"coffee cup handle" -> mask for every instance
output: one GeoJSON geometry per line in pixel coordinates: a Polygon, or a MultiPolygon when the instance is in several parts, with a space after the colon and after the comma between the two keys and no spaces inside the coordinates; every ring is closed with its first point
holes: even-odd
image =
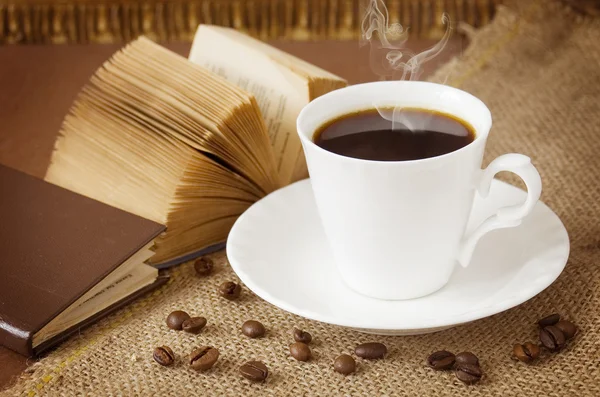
{"type": "Polygon", "coordinates": [[[486,169],[481,171],[476,186],[477,193],[484,199],[488,196],[493,178],[498,172],[509,171],[519,176],[524,182],[527,187],[527,198],[523,204],[500,208],[496,213],[485,220],[469,234],[463,238],[457,259],[462,267],[467,267],[470,261],[478,240],[487,233],[496,229],[514,227],[520,225],[523,218],[530,214],[540,197],[542,189],[541,177],[531,162],[530,158],[521,154],[510,153],[498,157],[490,163],[486,169]]]}

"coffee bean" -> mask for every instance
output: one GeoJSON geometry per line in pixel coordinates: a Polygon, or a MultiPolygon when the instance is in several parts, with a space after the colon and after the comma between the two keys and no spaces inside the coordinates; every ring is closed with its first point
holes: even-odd
{"type": "Polygon", "coordinates": [[[335,359],[334,364],[334,370],[339,373],[346,375],[353,373],[356,369],[356,363],[352,356],[346,354],[342,354],[335,359]]]}
{"type": "Polygon", "coordinates": [[[190,366],[197,371],[201,371],[209,369],[215,364],[218,359],[219,355],[218,349],[208,346],[203,346],[195,349],[189,356],[190,366]]]}
{"type": "Polygon", "coordinates": [[[253,320],[248,320],[243,324],[241,329],[243,334],[251,338],[258,338],[264,336],[265,332],[265,327],[260,322],[253,320]]]}
{"type": "Polygon", "coordinates": [[[554,325],[561,330],[565,336],[566,340],[572,339],[576,334],[578,330],[576,326],[571,322],[566,320],[561,320],[554,325]]]}
{"type": "Polygon", "coordinates": [[[211,274],[213,270],[214,265],[213,261],[209,258],[205,257],[201,257],[195,261],[194,266],[197,275],[201,277],[205,277],[211,274]]]}
{"type": "Polygon", "coordinates": [[[545,317],[539,320],[538,323],[539,327],[543,328],[543,327],[556,324],[560,319],[560,315],[555,313],[545,317]]]}
{"type": "Polygon", "coordinates": [[[219,288],[220,295],[229,300],[234,300],[238,299],[241,293],[241,286],[238,284],[234,282],[226,282],[222,284],[221,284],[219,288]]]}
{"type": "Polygon", "coordinates": [[[180,330],[182,329],[182,325],[185,320],[190,319],[190,316],[186,312],[177,310],[179,311],[174,311],[168,315],[167,320],[166,318],[166,323],[169,328],[176,330],[180,330]]]}
{"type": "Polygon", "coordinates": [[[167,346],[162,346],[154,349],[153,354],[153,359],[159,364],[165,366],[169,366],[173,364],[175,360],[174,352],[167,346]]]}
{"type": "Polygon", "coordinates": [[[443,350],[441,351],[437,351],[428,356],[427,361],[428,366],[436,370],[443,370],[450,369],[454,365],[455,361],[455,356],[453,353],[443,350]]]}
{"type": "Polygon", "coordinates": [[[359,357],[367,359],[380,359],[384,358],[387,353],[387,347],[381,343],[372,342],[370,343],[366,343],[358,345],[355,349],[355,354],[359,357]]]}
{"type": "Polygon", "coordinates": [[[300,342],[308,344],[312,341],[312,337],[310,333],[304,331],[299,329],[294,329],[293,334],[294,339],[296,342],[300,342]]]}
{"type": "Polygon", "coordinates": [[[300,342],[296,342],[291,344],[289,348],[290,349],[290,353],[292,357],[299,361],[304,361],[302,362],[308,361],[311,357],[311,351],[308,345],[304,343],[300,342]]]}
{"type": "Polygon", "coordinates": [[[456,355],[455,360],[457,365],[460,364],[467,364],[472,365],[479,366],[479,361],[477,356],[470,352],[461,352],[456,355]]]}
{"type": "Polygon", "coordinates": [[[530,362],[539,357],[540,353],[540,349],[538,345],[528,342],[524,344],[518,344],[514,345],[513,350],[513,355],[519,360],[526,363],[530,362]]]}
{"type": "Polygon", "coordinates": [[[241,375],[247,379],[251,380],[256,382],[263,381],[267,378],[268,374],[268,369],[265,364],[259,361],[248,361],[240,367],[239,371],[241,375]]]}
{"type": "Polygon", "coordinates": [[[183,322],[182,325],[182,329],[187,332],[195,334],[197,334],[203,329],[207,322],[207,319],[203,317],[191,317],[183,322]]]}
{"type": "Polygon", "coordinates": [[[468,364],[457,364],[455,370],[455,374],[458,379],[464,383],[471,384],[479,381],[483,375],[481,369],[478,365],[468,364]]]}
{"type": "Polygon", "coordinates": [[[539,337],[540,341],[545,348],[552,352],[558,352],[564,347],[566,340],[564,333],[557,327],[553,325],[544,327],[540,330],[539,337]]]}

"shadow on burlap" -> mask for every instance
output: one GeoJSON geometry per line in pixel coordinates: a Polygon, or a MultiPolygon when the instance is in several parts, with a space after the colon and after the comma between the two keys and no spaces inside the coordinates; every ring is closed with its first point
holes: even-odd
{"type": "Polygon", "coordinates": [[[500,154],[513,151],[530,155],[542,174],[544,185],[543,200],[562,218],[570,234],[573,250],[565,271],[552,286],[523,305],[492,317],[438,333],[411,337],[375,337],[304,319],[275,308],[245,289],[241,302],[229,302],[216,295],[216,287],[225,280],[236,279],[223,253],[214,254],[218,271],[208,279],[197,279],[189,262],[171,271],[173,282],[74,337],[32,367],[6,394],[13,395],[206,395],[306,395],[509,396],[600,396],[600,103],[600,21],[577,16],[555,4],[528,3],[519,10],[501,9],[493,23],[476,33],[466,54],[440,70],[435,79],[471,92],[487,102],[494,116],[494,125],[489,142],[486,162],[500,154]],[[557,311],[578,324],[582,331],[563,353],[545,356],[531,367],[511,359],[513,343],[538,340],[534,324],[540,316],[557,311]],[[485,377],[478,385],[464,386],[449,372],[435,372],[426,367],[423,360],[431,351],[443,348],[456,352],[468,349],[480,356],[485,377]],[[389,358],[374,362],[359,361],[358,372],[346,378],[332,371],[332,361],[340,353],[351,353],[357,343],[380,340],[389,346],[389,358]],[[198,336],[169,330],[163,323],[167,314],[176,308],[207,317],[210,325],[198,336]],[[184,356],[201,343],[216,346],[222,351],[218,364],[209,372],[197,373],[188,368],[184,356]],[[315,359],[307,363],[296,363],[287,353],[294,326],[309,330],[315,338],[313,348],[315,359]],[[264,360],[272,373],[265,384],[252,384],[238,375],[238,366],[248,359],[264,360]],[[153,347],[164,344],[171,346],[180,358],[173,368],[162,368],[151,360],[153,347]],[[257,319],[268,327],[268,336],[253,341],[240,334],[239,327],[247,319],[257,319]]]}

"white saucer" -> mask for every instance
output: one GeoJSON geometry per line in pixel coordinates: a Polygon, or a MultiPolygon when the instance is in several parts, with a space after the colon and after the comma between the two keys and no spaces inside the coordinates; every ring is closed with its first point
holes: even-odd
{"type": "MultiPolygon", "coordinates": [[[[562,272],[569,254],[568,234],[560,220],[544,203],[538,203],[530,216],[518,227],[493,231],[481,239],[468,268],[457,266],[448,284],[440,290],[426,297],[401,301],[386,301],[365,297],[348,288],[339,277],[316,211],[310,180],[304,180],[272,193],[253,205],[237,220],[228,237],[227,254],[232,267],[244,284],[263,299],[282,309],[310,319],[352,328],[365,332],[392,335],[407,335],[431,332],[490,316],[525,302],[549,286],[562,272]]],[[[522,190],[494,179],[489,197],[486,201],[476,198],[469,225],[476,225],[495,212],[498,207],[524,202],[526,195],[522,190]]]]}

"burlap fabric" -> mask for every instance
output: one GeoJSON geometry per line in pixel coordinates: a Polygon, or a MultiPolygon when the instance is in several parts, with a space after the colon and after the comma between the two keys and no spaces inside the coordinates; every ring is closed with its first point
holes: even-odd
{"type": "Polygon", "coordinates": [[[600,187],[598,180],[600,161],[600,21],[574,15],[554,4],[528,4],[521,10],[502,9],[493,23],[476,34],[465,56],[443,68],[435,78],[479,95],[490,107],[495,118],[487,159],[512,150],[531,155],[544,180],[543,200],[555,210],[568,228],[572,243],[572,253],[565,271],[551,287],[523,305],[492,317],[434,334],[410,337],[379,337],[302,319],[271,306],[245,289],[239,302],[225,301],[215,291],[222,281],[236,279],[223,253],[216,254],[217,273],[206,279],[196,279],[191,263],[171,270],[172,283],[74,337],[32,367],[6,394],[13,395],[239,395],[308,395],[507,396],[600,396],[600,187]],[[538,340],[534,323],[540,316],[557,311],[580,325],[581,332],[564,352],[554,355],[546,354],[533,366],[511,360],[513,343],[538,340]],[[433,372],[423,362],[429,352],[443,348],[456,352],[469,349],[480,356],[485,377],[478,385],[465,386],[450,372],[433,372]],[[356,344],[374,340],[386,343],[391,353],[385,360],[372,362],[359,360],[358,372],[345,378],[332,370],[332,361],[340,353],[351,353],[356,344]],[[209,326],[198,336],[169,330],[163,322],[168,313],[179,308],[208,318],[209,326]],[[215,367],[204,374],[191,371],[183,358],[195,346],[203,344],[219,347],[222,355],[215,367]],[[314,334],[313,361],[299,364],[287,355],[293,327],[301,327],[314,334]],[[251,384],[236,372],[240,364],[249,359],[263,360],[272,372],[265,384],[251,384]],[[151,360],[153,347],[166,343],[181,357],[173,368],[162,368],[151,360]],[[268,336],[254,341],[239,334],[241,324],[247,319],[258,319],[268,327],[268,336]]]}

